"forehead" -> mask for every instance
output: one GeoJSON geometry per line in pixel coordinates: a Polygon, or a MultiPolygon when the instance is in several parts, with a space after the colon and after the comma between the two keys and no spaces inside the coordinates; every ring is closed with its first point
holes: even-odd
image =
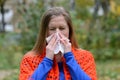
{"type": "Polygon", "coordinates": [[[63,15],[56,16],[54,15],[52,16],[50,21],[52,22],[53,21],[60,21],[58,20],[62,21],[61,20],[65,21],[65,19],[63,15]]]}
{"type": "Polygon", "coordinates": [[[58,16],[52,16],[50,22],[49,21],[49,26],[56,25],[61,25],[59,24],[63,25],[67,25],[67,23],[64,17],[65,16],[60,15],[58,16]]]}

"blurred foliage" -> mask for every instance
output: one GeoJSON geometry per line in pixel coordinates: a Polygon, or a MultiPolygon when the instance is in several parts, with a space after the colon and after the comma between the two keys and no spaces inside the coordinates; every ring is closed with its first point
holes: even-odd
{"type": "Polygon", "coordinates": [[[90,1],[86,0],[82,1],[84,0],[76,0],[76,6],[83,7],[94,5],[94,0],[88,0],[90,1]]]}
{"type": "Polygon", "coordinates": [[[120,80],[120,74],[119,76],[120,72],[120,67],[119,63],[120,61],[119,60],[115,61],[117,60],[110,60],[108,61],[104,61],[106,62],[101,61],[97,62],[96,66],[97,64],[97,69],[98,79],[101,80],[120,80]],[[102,69],[102,70],[101,71],[101,69],[102,69]]]}
{"type": "Polygon", "coordinates": [[[112,12],[117,15],[120,15],[120,1],[118,0],[113,1],[115,0],[111,0],[110,2],[111,6],[112,7],[110,7],[112,12]]]}
{"type": "Polygon", "coordinates": [[[34,5],[31,4],[31,7],[27,8],[25,8],[24,4],[23,7],[18,7],[18,11],[20,12],[24,19],[24,21],[19,23],[19,26],[18,26],[21,30],[21,34],[20,32],[21,36],[21,39],[19,40],[20,42],[20,46],[22,46],[23,53],[25,53],[29,50],[31,50],[35,43],[39,29],[40,23],[41,15],[44,11],[45,10],[42,6],[41,8],[41,3],[37,3],[34,5]],[[25,9],[25,11],[23,11],[21,10],[25,9]]]}
{"type": "MultiPolygon", "coordinates": [[[[18,80],[19,70],[20,69],[15,69],[11,70],[8,70],[9,73],[12,73],[8,75],[2,80],[18,80]]],[[[7,72],[7,71],[6,70],[6,72],[7,72]]]]}
{"type": "Polygon", "coordinates": [[[8,33],[10,34],[7,33],[5,34],[0,34],[0,61],[1,61],[0,65],[0,69],[5,69],[14,68],[18,68],[19,67],[19,63],[22,57],[22,54],[18,51],[21,51],[21,47],[19,45],[17,41],[18,41],[20,37],[19,34],[13,33],[8,33]]]}
{"type": "Polygon", "coordinates": [[[87,10],[87,9],[82,11],[82,9],[80,10],[75,12],[71,12],[72,17],[76,34],[76,39],[77,37],[78,42],[82,48],[89,50],[93,53],[96,60],[100,60],[115,59],[119,59],[120,57],[120,49],[119,51],[120,43],[120,16],[114,15],[116,14],[109,13],[107,17],[103,16],[102,17],[98,17],[98,18],[94,20],[90,14],[87,10]],[[83,13],[85,14],[82,14],[83,13]]]}

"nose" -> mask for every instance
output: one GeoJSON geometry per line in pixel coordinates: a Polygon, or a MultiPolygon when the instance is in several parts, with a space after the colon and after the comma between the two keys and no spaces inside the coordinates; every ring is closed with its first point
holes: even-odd
{"type": "Polygon", "coordinates": [[[56,32],[60,32],[59,27],[58,29],[57,27],[56,32]]]}

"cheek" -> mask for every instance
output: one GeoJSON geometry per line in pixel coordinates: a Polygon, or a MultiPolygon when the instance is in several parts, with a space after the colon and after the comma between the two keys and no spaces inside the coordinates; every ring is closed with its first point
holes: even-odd
{"type": "Polygon", "coordinates": [[[53,31],[48,31],[47,36],[49,36],[53,34],[54,33],[56,32],[53,31]]]}
{"type": "Polygon", "coordinates": [[[64,32],[61,33],[66,37],[69,38],[69,30],[65,30],[64,32]]]}
{"type": "Polygon", "coordinates": [[[69,32],[67,32],[66,35],[67,38],[69,38],[69,32]]]}
{"type": "Polygon", "coordinates": [[[49,37],[52,33],[53,32],[48,31],[48,35],[49,37]]]}

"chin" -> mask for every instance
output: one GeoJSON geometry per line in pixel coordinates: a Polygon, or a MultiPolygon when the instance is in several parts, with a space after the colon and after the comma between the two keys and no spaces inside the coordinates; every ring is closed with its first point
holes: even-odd
{"type": "Polygon", "coordinates": [[[55,54],[55,58],[57,62],[61,62],[62,57],[62,53],[60,52],[57,54],[55,54]]]}

